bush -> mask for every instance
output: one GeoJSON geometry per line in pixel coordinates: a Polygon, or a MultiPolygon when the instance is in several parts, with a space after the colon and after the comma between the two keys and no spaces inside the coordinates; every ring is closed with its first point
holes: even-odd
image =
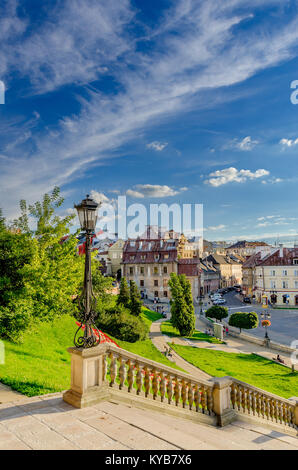
{"type": "Polygon", "coordinates": [[[228,309],[225,307],[220,306],[216,305],[211,306],[206,312],[206,317],[215,318],[215,319],[220,321],[224,318],[228,317],[228,309]]]}
{"type": "Polygon", "coordinates": [[[148,332],[148,328],[141,318],[137,317],[131,315],[128,310],[123,307],[118,306],[100,314],[97,324],[98,328],[102,330],[106,333],[120,340],[129,342],[133,343],[137,341],[144,340],[147,336],[148,332]]]}
{"type": "Polygon", "coordinates": [[[229,325],[232,326],[237,327],[240,329],[240,333],[242,328],[245,329],[252,329],[257,327],[259,323],[259,321],[258,316],[256,312],[236,312],[231,315],[229,319],[229,325]]]}
{"type": "Polygon", "coordinates": [[[31,325],[32,321],[31,308],[32,310],[32,304],[29,299],[23,299],[19,298],[12,300],[11,304],[6,307],[0,307],[0,337],[7,339],[11,341],[16,342],[20,341],[25,330],[31,325]]]}

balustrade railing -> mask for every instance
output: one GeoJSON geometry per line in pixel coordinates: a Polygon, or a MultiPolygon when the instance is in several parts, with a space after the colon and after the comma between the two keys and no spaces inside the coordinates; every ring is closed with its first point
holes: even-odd
{"type": "Polygon", "coordinates": [[[199,381],[188,375],[180,372],[166,366],[147,360],[141,361],[141,358],[125,351],[125,350],[109,347],[109,349],[103,356],[104,372],[103,379],[111,388],[115,388],[156,400],[205,414],[214,415],[213,408],[213,383],[199,381]]]}
{"type": "Polygon", "coordinates": [[[248,415],[260,418],[279,424],[288,426],[298,430],[295,417],[295,409],[296,405],[290,401],[281,397],[274,395],[230,377],[232,381],[231,390],[231,401],[233,409],[237,412],[248,415]]]}

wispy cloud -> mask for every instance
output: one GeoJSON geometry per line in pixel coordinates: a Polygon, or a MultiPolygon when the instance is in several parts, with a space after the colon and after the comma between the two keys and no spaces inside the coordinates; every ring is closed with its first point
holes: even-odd
{"type": "Polygon", "coordinates": [[[167,147],[168,143],[164,143],[156,141],[153,142],[148,144],[147,143],[147,148],[152,149],[159,152],[163,150],[167,147]]]}
{"type": "Polygon", "coordinates": [[[135,198],[160,198],[171,197],[177,195],[181,192],[187,190],[187,188],[180,188],[180,190],[176,190],[166,185],[160,186],[162,185],[158,185],[144,184],[146,185],[138,184],[140,185],[135,185],[133,189],[128,189],[126,192],[127,196],[135,198]]]}
{"type": "Polygon", "coordinates": [[[229,168],[215,171],[209,175],[209,179],[205,180],[205,183],[210,185],[214,187],[218,187],[232,182],[243,183],[249,180],[253,180],[261,178],[265,176],[269,175],[270,171],[263,169],[259,169],[254,172],[244,169],[238,170],[233,167],[229,168]]]}
{"type": "MultiPolygon", "coordinates": [[[[33,93],[42,93],[57,89],[65,84],[84,84],[97,79],[104,73],[110,73],[116,86],[115,93],[104,93],[90,87],[84,90],[84,97],[77,96],[81,110],[75,115],[63,116],[57,124],[42,132],[34,132],[31,138],[12,150],[1,153],[8,158],[17,158],[18,164],[7,162],[0,175],[0,197],[2,201],[8,193],[13,194],[6,209],[10,212],[16,201],[24,196],[33,199],[56,184],[62,185],[75,179],[89,166],[97,165],[106,159],[124,143],[135,138],[137,132],[158,124],[165,117],[181,114],[193,108],[199,109],[208,93],[242,82],[259,71],[277,64],[295,55],[294,46],[298,45],[298,18],[294,17],[283,26],[270,27],[270,32],[264,33],[268,25],[265,18],[262,28],[251,20],[253,7],[276,5],[274,0],[252,0],[246,8],[241,0],[204,2],[179,0],[170,7],[159,20],[153,29],[139,23],[138,27],[144,30],[144,38],[150,46],[143,52],[136,48],[135,27],[135,11],[129,0],[106,2],[102,0],[70,0],[55,3],[44,23],[34,29],[27,18],[22,19],[17,16],[17,1],[9,0],[10,9],[5,10],[3,28],[8,33],[0,51],[0,74],[9,78],[13,72],[30,80],[33,93]],[[236,28],[245,19],[251,22],[249,31],[236,28]]],[[[261,177],[266,170],[258,170],[254,175],[248,170],[239,170],[247,173],[238,174],[233,177],[251,179],[261,177]]],[[[211,180],[216,181],[214,185],[226,184],[227,175],[217,175],[211,180]]],[[[213,107],[216,100],[208,98],[208,105],[213,107]]],[[[242,145],[251,145],[248,141],[242,145]]]]}
{"type": "Polygon", "coordinates": [[[226,229],[226,225],[221,224],[217,226],[210,226],[205,228],[206,231],[221,231],[226,229]]]}
{"type": "Polygon", "coordinates": [[[290,147],[294,146],[298,144],[298,138],[296,139],[292,139],[282,138],[279,143],[284,147],[290,147]]]}
{"type": "Polygon", "coordinates": [[[241,140],[237,139],[234,139],[230,142],[224,146],[224,149],[237,149],[243,151],[252,151],[255,146],[260,142],[252,139],[251,136],[247,136],[241,140]]]}

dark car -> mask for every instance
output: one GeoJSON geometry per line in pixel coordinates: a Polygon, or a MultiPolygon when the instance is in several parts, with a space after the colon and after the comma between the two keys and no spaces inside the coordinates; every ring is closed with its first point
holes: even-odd
{"type": "Polygon", "coordinates": [[[250,297],[244,297],[243,300],[244,303],[250,303],[251,305],[251,301],[250,297]]]}

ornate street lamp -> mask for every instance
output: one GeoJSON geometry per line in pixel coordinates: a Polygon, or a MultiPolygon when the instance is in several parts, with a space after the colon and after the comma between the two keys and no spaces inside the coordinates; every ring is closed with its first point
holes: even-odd
{"type": "Polygon", "coordinates": [[[265,339],[268,340],[269,338],[268,334],[267,329],[271,324],[270,320],[269,320],[271,317],[270,313],[261,313],[261,317],[262,321],[261,323],[264,328],[265,326],[265,339]]]}
{"type": "Polygon", "coordinates": [[[75,334],[74,343],[77,348],[89,348],[97,345],[100,341],[100,334],[95,324],[96,312],[96,299],[93,292],[92,285],[91,260],[91,245],[92,235],[94,234],[97,220],[97,213],[99,205],[87,195],[86,199],[82,200],[80,204],[74,206],[77,211],[82,231],[86,233],[85,252],[85,265],[84,284],[82,293],[79,299],[79,305],[81,316],[81,323],[75,334]]]}

